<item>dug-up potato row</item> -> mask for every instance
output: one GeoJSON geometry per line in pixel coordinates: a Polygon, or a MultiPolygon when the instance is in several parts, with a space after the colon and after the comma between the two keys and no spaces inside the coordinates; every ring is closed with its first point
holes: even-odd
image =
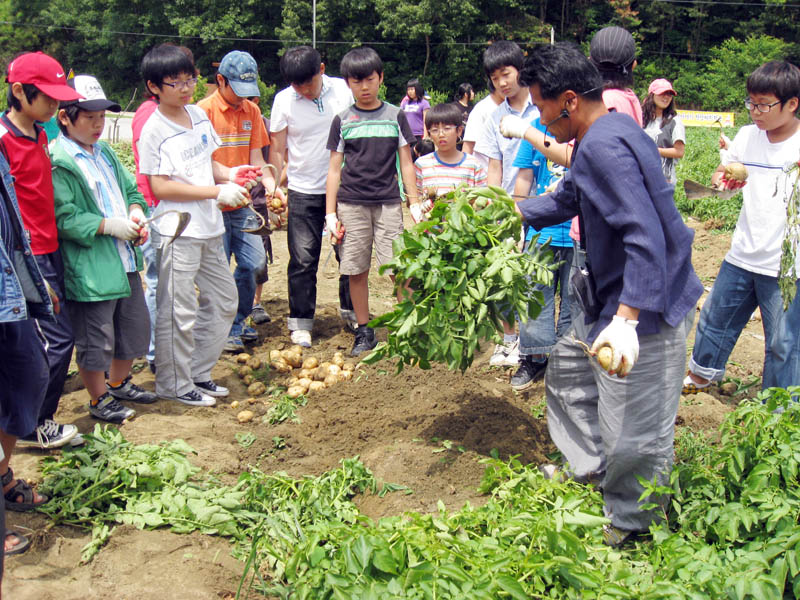
{"type": "Polygon", "coordinates": [[[239,354],[236,359],[241,365],[236,372],[248,387],[248,393],[252,396],[258,396],[265,393],[266,388],[263,383],[255,380],[253,372],[268,364],[270,368],[280,373],[294,373],[288,383],[287,396],[294,398],[332,386],[337,383],[351,379],[355,368],[353,363],[346,362],[341,352],[336,352],[330,361],[320,362],[317,357],[307,357],[303,359],[303,347],[296,345],[286,350],[271,350],[267,356],[252,356],[246,353],[239,354]]]}

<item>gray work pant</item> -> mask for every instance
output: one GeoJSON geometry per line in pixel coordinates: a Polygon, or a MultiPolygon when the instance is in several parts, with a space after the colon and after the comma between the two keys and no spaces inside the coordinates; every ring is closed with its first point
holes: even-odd
{"type": "Polygon", "coordinates": [[[161,397],[174,398],[193,390],[195,381],[207,381],[211,379],[211,370],[218,360],[224,346],[238,306],[238,295],[220,236],[208,239],[181,237],[168,244],[170,237],[163,237],[159,246],[160,264],[157,291],[157,313],[155,337],[156,393],[161,397]]]}
{"type": "MultiPolygon", "coordinates": [[[[674,423],[679,402],[686,362],[686,339],[694,319],[694,311],[690,311],[682,323],[673,328],[661,321],[659,334],[639,336],[639,357],[630,374],[622,379],[607,374],[575,339],[585,342],[591,325],[585,325],[583,312],[574,315],[571,329],[556,344],[551,354],[545,380],[550,435],[577,478],[601,475],[606,514],[614,526],[627,530],[647,530],[658,513],[641,511],[638,500],[643,490],[636,477],[638,475],[651,482],[655,476],[660,484],[667,484],[673,462],[674,423]]],[[[643,502],[662,501],[666,499],[650,498],[643,502]]]]}

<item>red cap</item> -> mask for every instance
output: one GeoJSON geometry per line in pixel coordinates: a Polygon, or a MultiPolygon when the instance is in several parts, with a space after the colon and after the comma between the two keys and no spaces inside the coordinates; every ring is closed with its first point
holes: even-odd
{"type": "Polygon", "coordinates": [[[665,93],[670,93],[674,95],[677,95],[671,84],[668,80],[661,78],[662,79],[657,79],[652,82],[651,83],[648,89],[648,93],[651,94],[657,95],[665,93]]]}
{"type": "Polygon", "coordinates": [[[31,84],[45,94],[59,101],[72,101],[84,98],[76,90],[67,85],[65,72],[57,60],[39,51],[34,53],[27,53],[19,56],[9,64],[6,79],[8,83],[16,83],[31,84]]]}

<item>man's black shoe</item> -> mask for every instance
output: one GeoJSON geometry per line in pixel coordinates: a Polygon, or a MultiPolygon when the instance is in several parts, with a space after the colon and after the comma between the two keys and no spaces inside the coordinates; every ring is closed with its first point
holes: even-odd
{"type": "Polygon", "coordinates": [[[513,390],[518,391],[523,391],[529,388],[537,381],[543,378],[546,370],[547,364],[546,360],[542,362],[535,361],[531,355],[526,355],[521,357],[520,364],[517,370],[511,378],[510,382],[513,390]]]}
{"type": "Polygon", "coordinates": [[[359,325],[355,333],[355,340],[354,345],[351,351],[351,356],[358,356],[364,352],[371,350],[377,345],[377,340],[375,336],[374,330],[366,325],[359,325]]]}

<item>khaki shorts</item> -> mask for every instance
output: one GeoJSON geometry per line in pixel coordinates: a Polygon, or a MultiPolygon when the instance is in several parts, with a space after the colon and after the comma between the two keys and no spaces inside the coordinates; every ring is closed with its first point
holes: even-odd
{"type": "Polygon", "coordinates": [[[338,218],[345,227],[345,233],[340,250],[340,273],[344,275],[357,275],[370,270],[373,242],[378,265],[382,265],[390,261],[393,256],[392,241],[403,233],[403,216],[401,203],[365,205],[346,203],[339,203],[337,207],[338,218]]]}

